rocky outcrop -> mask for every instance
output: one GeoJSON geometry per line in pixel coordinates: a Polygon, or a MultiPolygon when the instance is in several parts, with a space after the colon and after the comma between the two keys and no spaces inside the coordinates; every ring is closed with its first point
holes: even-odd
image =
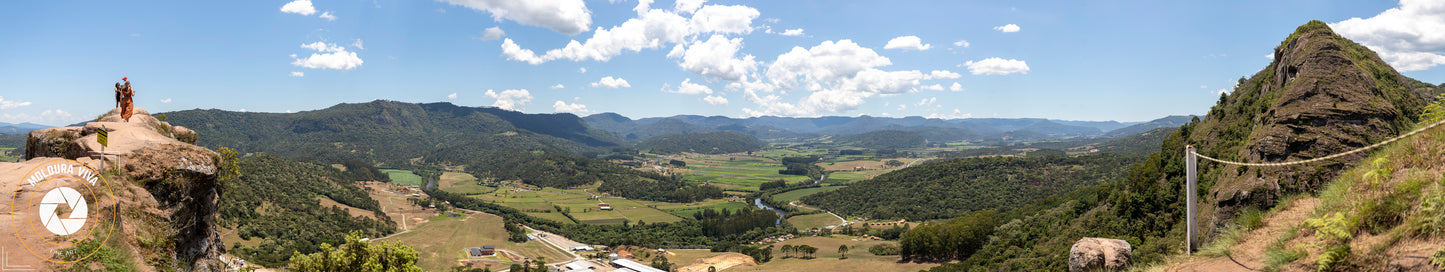
{"type": "MultiPolygon", "coordinates": [[[[120,178],[111,177],[109,185],[116,192],[109,216],[114,216],[120,222],[113,232],[136,257],[131,263],[144,266],[140,270],[163,270],[220,271],[226,268],[219,258],[226,251],[217,231],[219,189],[218,173],[219,157],[215,151],[194,145],[197,139],[195,132],[157,119],[138,107],[129,121],[122,120],[117,109],[79,127],[63,127],[31,131],[27,142],[26,163],[0,163],[0,187],[23,187],[18,183],[30,168],[55,159],[73,159],[97,169],[102,166],[97,131],[104,130],[108,133],[108,146],[104,147],[106,169],[118,170],[120,178]]],[[[65,269],[65,264],[41,263],[53,269],[65,269]]]]}
{"type": "Polygon", "coordinates": [[[1131,245],[1126,241],[1115,239],[1086,237],[1081,239],[1072,246],[1070,250],[1068,267],[1071,272],[1108,270],[1109,271],[1122,271],[1129,265],[1132,254],[1131,245]]]}

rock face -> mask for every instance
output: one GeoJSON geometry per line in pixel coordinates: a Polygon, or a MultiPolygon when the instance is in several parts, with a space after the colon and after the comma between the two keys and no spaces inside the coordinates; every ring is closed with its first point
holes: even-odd
{"type": "Polygon", "coordinates": [[[1132,254],[1132,248],[1128,242],[1116,239],[1084,237],[1077,242],[1070,248],[1069,263],[1069,271],[1073,272],[1106,270],[1117,271],[1123,270],[1129,265],[1132,254]]]}
{"type": "MultiPolygon", "coordinates": [[[[114,191],[112,208],[106,216],[113,216],[119,221],[112,234],[122,242],[108,245],[136,253],[132,262],[142,270],[222,271],[226,268],[219,257],[226,252],[217,231],[219,188],[218,173],[219,157],[216,152],[194,145],[197,139],[196,132],[155,119],[143,109],[136,108],[128,123],[121,118],[118,109],[80,127],[63,127],[31,131],[27,142],[26,163],[0,163],[0,187],[21,188],[21,179],[34,167],[58,159],[72,159],[98,169],[102,166],[95,154],[102,150],[96,130],[108,131],[108,144],[105,148],[105,170],[118,170],[121,178],[109,178],[109,187],[114,191]]],[[[66,269],[66,264],[40,262],[39,266],[55,270],[66,269]]],[[[12,229],[8,222],[0,222],[0,229],[12,229]]],[[[15,195],[27,193],[23,189],[15,195]]]]}

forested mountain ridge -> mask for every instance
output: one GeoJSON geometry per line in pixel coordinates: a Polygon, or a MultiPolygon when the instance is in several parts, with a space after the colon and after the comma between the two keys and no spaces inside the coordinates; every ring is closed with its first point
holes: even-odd
{"type": "Polygon", "coordinates": [[[348,158],[392,165],[406,164],[410,159],[425,157],[434,151],[464,144],[484,144],[491,147],[527,150],[548,150],[577,153],[592,151],[602,151],[618,146],[622,141],[603,131],[589,128],[580,119],[570,114],[525,114],[492,108],[459,107],[448,103],[418,104],[379,100],[366,103],[340,104],[326,109],[293,113],[250,113],[215,110],[190,110],[166,113],[171,122],[193,128],[206,137],[198,144],[209,147],[228,146],[245,153],[266,152],[293,159],[338,162],[348,158]]]}
{"type": "Polygon", "coordinates": [[[886,130],[921,132],[931,141],[1026,139],[1059,139],[1073,137],[1120,137],[1144,132],[1177,119],[1166,118],[1147,122],[1087,121],[1073,121],[1032,118],[989,118],[943,119],[914,116],[898,118],[865,116],[851,117],[830,116],[822,117],[789,117],[767,116],[743,118],[733,118],[720,116],[679,115],[668,117],[653,117],[634,120],[618,114],[609,112],[595,114],[581,118],[590,126],[613,133],[625,139],[636,141],[663,135],[708,132],[718,130],[731,130],[749,133],[761,139],[804,138],[825,135],[847,135],[886,130]],[[1143,124],[1154,124],[1154,127],[1136,128],[1107,135],[1106,132],[1112,132],[1143,124]]]}
{"type": "Polygon", "coordinates": [[[1131,263],[1152,263],[1171,253],[1182,253],[1184,193],[1200,194],[1200,237],[1207,242],[1240,208],[1273,206],[1280,195],[1292,192],[1310,192],[1337,176],[1345,165],[1357,163],[1363,154],[1307,166],[1277,168],[1224,166],[1201,161],[1199,167],[1199,192],[1183,192],[1184,174],[1183,152],[1186,145],[1196,146],[1201,154],[1227,160],[1258,162],[1281,162],[1314,158],[1360,147],[1397,135],[1417,122],[1427,99],[1441,91],[1398,74],[1372,51],[1335,34],[1324,22],[1313,21],[1301,26],[1275,49],[1274,62],[1249,78],[1242,78],[1234,92],[1223,96],[1204,118],[1185,125],[1165,139],[1158,153],[1151,154],[1146,161],[1131,166],[1123,179],[1096,187],[1082,189],[1069,194],[1081,201],[1068,201],[1051,208],[1033,207],[1041,212],[1016,216],[995,229],[991,240],[963,262],[936,267],[935,271],[1008,268],[1031,270],[1065,270],[1069,245],[1082,237],[1106,237],[1124,239],[1134,247],[1131,263]]]}
{"type": "Polygon", "coordinates": [[[650,150],[649,153],[662,154],[674,154],[684,152],[711,154],[719,154],[755,151],[763,148],[763,143],[751,135],[746,133],[734,131],[719,131],[717,132],[667,135],[650,138],[639,143],[638,148],[650,150]]]}

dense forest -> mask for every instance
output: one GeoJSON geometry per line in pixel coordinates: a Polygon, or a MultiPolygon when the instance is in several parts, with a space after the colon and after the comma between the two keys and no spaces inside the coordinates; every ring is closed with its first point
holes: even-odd
{"type": "Polygon", "coordinates": [[[875,149],[895,149],[921,147],[926,143],[924,136],[918,133],[894,130],[883,130],[858,134],[834,136],[833,140],[838,143],[846,145],[875,149]]]}
{"type": "Polygon", "coordinates": [[[673,202],[689,202],[723,196],[721,190],[715,187],[685,183],[672,177],[652,172],[634,170],[608,161],[553,152],[487,148],[470,145],[462,145],[432,154],[431,159],[449,165],[466,165],[466,171],[477,177],[505,180],[518,180],[524,183],[541,187],[567,188],[600,183],[599,191],[628,198],[673,202]]]}
{"type": "Polygon", "coordinates": [[[397,224],[383,213],[378,202],[374,200],[346,174],[332,167],[292,161],[274,155],[264,154],[240,160],[240,180],[227,182],[219,200],[220,221],[223,226],[234,228],[243,239],[264,239],[255,247],[233,245],[231,252],[250,261],[270,267],[280,267],[295,253],[308,254],[318,251],[323,243],[340,245],[348,232],[357,231],[365,237],[379,237],[394,232],[397,224]],[[320,205],[320,198],[328,198],[342,204],[374,212],[372,217],[353,217],[344,209],[337,207],[326,208],[320,205]]]}
{"type": "Polygon", "coordinates": [[[655,154],[674,154],[684,152],[711,154],[719,154],[755,151],[763,148],[763,143],[756,138],[749,134],[735,131],[719,131],[717,132],[667,135],[650,138],[639,143],[638,149],[646,149],[655,154]]]}
{"type": "Polygon", "coordinates": [[[1097,185],[1123,177],[1126,166],[1140,159],[1109,154],[1076,157],[1049,156],[1020,158],[992,157],[949,160],[901,169],[830,192],[816,194],[800,199],[805,203],[819,206],[840,214],[878,218],[903,218],[911,220],[925,220],[963,216],[973,211],[991,209],[1004,209],[1029,203],[1037,199],[1070,191],[1080,187],[1097,185]]]}

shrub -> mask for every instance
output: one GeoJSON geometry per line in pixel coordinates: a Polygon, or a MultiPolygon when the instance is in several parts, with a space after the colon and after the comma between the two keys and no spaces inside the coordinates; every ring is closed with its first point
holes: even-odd
{"type": "Polygon", "coordinates": [[[868,251],[875,255],[881,256],[885,256],[898,255],[900,252],[900,247],[890,244],[878,244],[870,247],[868,251]]]}

